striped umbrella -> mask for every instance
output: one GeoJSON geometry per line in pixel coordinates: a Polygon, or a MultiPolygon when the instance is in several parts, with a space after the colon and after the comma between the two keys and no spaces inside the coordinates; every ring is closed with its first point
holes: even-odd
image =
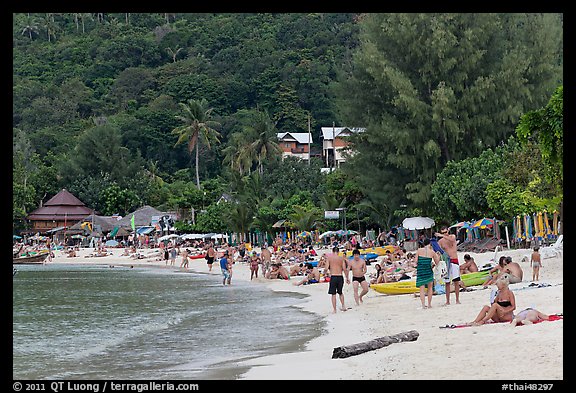
{"type": "Polygon", "coordinates": [[[526,217],[527,218],[526,237],[527,240],[531,240],[533,237],[533,227],[531,218],[530,214],[527,214],[526,217]]]}
{"type": "Polygon", "coordinates": [[[538,225],[539,227],[538,236],[541,241],[544,238],[545,232],[544,224],[543,219],[543,214],[542,212],[538,212],[538,225]]]}
{"type": "MultiPolygon", "coordinates": [[[[532,219],[534,231],[534,238],[538,238],[539,231],[539,227],[538,222],[537,213],[533,213],[532,215],[532,219]]],[[[537,239],[540,240],[542,239],[537,239]]]]}
{"type": "Polygon", "coordinates": [[[550,239],[552,236],[552,231],[549,224],[549,220],[547,215],[547,211],[545,209],[544,211],[544,216],[545,232],[546,236],[550,239]]]}
{"type": "Polygon", "coordinates": [[[516,216],[515,218],[514,216],[514,238],[516,241],[518,243],[522,241],[522,226],[520,222],[520,216],[516,216]]]}
{"type": "Polygon", "coordinates": [[[558,236],[558,212],[559,211],[555,210],[553,212],[553,234],[554,236],[558,236]]]}

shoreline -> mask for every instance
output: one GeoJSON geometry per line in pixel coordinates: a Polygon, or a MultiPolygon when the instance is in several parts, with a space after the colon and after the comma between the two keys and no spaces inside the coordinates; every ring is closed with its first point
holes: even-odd
{"type": "MultiPolygon", "coordinates": [[[[439,329],[440,325],[465,323],[473,320],[483,305],[488,304],[491,288],[473,287],[473,291],[460,293],[461,304],[454,304],[454,294],[450,295],[452,304],[444,307],[445,295],[434,295],[431,309],[419,310],[420,300],[413,295],[384,295],[370,290],[359,307],[355,304],[351,285],[344,285],[345,303],[349,310],[332,314],[327,282],[300,286],[293,285],[298,277],[287,280],[254,279],[255,284],[262,284],[274,291],[296,293],[307,296],[304,301],[293,306],[320,316],[323,322],[320,335],[305,343],[302,351],[267,355],[237,362],[239,368],[246,367],[247,371],[238,375],[238,380],[311,379],[388,379],[392,380],[445,379],[483,380],[502,379],[563,379],[563,320],[513,328],[508,324],[498,324],[455,329],[439,329]],[[331,359],[333,348],[365,341],[384,336],[396,334],[415,329],[420,335],[416,341],[392,344],[388,347],[344,359],[331,359]],[[497,366],[497,359],[508,365],[513,364],[512,368],[497,366]],[[423,368],[424,363],[434,367],[423,368]],[[517,356],[530,353],[534,356],[517,356]]],[[[528,262],[521,262],[522,256],[530,254],[529,249],[499,251],[498,255],[509,255],[523,267],[524,281],[509,285],[516,297],[516,312],[530,306],[548,314],[563,313],[563,257],[544,259],[539,282],[551,285],[543,288],[528,288],[532,274],[528,262]]],[[[179,269],[178,258],[175,266],[165,266],[164,262],[116,256],[86,258],[82,257],[83,249],[78,258],[56,256],[50,264],[76,264],[138,266],[179,269]]],[[[205,259],[190,260],[188,272],[222,275],[216,261],[210,273],[205,259]]],[[[232,287],[235,280],[251,282],[249,266],[236,263],[233,270],[232,287]]],[[[469,252],[480,267],[495,257],[493,252],[478,254],[469,252]]]]}

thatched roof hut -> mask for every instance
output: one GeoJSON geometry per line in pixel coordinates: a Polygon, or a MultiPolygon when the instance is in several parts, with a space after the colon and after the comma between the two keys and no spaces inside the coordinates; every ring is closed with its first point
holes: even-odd
{"type": "Polygon", "coordinates": [[[134,214],[134,222],[136,227],[150,226],[152,221],[152,217],[157,216],[163,216],[169,213],[162,212],[150,206],[145,205],[131,213],[129,213],[117,222],[120,227],[131,230],[131,219],[134,214]]]}

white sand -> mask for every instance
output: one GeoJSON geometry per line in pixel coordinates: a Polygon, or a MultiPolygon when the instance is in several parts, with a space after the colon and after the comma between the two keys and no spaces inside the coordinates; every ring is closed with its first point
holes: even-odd
{"type": "MultiPolygon", "coordinates": [[[[444,307],[445,295],[435,295],[432,300],[432,309],[420,310],[420,299],[412,295],[384,295],[371,290],[364,298],[364,303],[356,307],[351,285],[344,285],[345,303],[350,310],[333,314],[327,282],[297,287],[293,283],[302,277],[293,277],[291,281],[258,279],[253,281],[255,285],[266,285],[273,290],[298,292],[309,296],[301,306],[305,310],[316,313],[327,321],[325,332],[308,343],[304,351],[267,356],[245,361],[243,365],[253,366],[248,372],[242,375],[242,379],[391,379],[406,380],[423,379],[442,380],[446,379],[481,380],[563,380],[563,320],[544,322],[533,325],[514,327],[505,323],[453,329],[440,329],[439,326],[471,322],[483,306],[489,304],[490,290],[475,286],[475,291],[459,293],[461,304],[454,304],[454,294],[451,295],[451,305],[444,307]],[[333,348],[356,343],[415,329],[419,334],[417,341],[397,343],[380,349],[344,359],[331,359],[333,348]]],[[[552,285],[548,287],[523,289],[531,283],[532,272],[528,262],[521,262],[522,256],[530,254],[530,250],[505,250],[498,255],[509,255],[524,268],[524,282],[510,285],[516,297],[516,312],[528,307],[536,308],[546,314],[563,313],[563,258],[544,259],[539,282],[552,285]]],[[[164,267],[164,262],[144,259],[137,260],[119,256],[123,249],[114,249],[114,256],[91,258],[82,257],[92,250],[82,250],[78,258],[66,258],[58,251],[52,263],[93,263],[111,265],[155,266],[164,267]]],[[[235,280],[250,280],[250,271],[247,265],[235,264],[232,285],[235,280]]],[[[494,258],[494,252],[480,254],[470,253],[480,267],[494,258]]],[[[204,258],[190,261],[190,270],[202,272],[209,271],[204,258]]],[[[214,263],[212,274],[220,276],[219,264],[214,263]]],[[[181,263],[178,257],[176,267],[181,263]]]]}

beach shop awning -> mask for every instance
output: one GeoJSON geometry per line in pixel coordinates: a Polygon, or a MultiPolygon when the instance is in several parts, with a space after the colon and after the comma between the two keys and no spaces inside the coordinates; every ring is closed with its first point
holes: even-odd
{"type": "Polygon", "coordinates": [[[144,235],[149,234],[156,229],[152,226],[145,226],[137,229],[136,231],[138,235],[144,235]]]}
{"type": "Polygon", "coordinates": [[[284,227],[284,223],[288,220],[283,219],[285,220],[280,220],[273,224],[272,227],[275,228],[280,228],[284,227]]]}

